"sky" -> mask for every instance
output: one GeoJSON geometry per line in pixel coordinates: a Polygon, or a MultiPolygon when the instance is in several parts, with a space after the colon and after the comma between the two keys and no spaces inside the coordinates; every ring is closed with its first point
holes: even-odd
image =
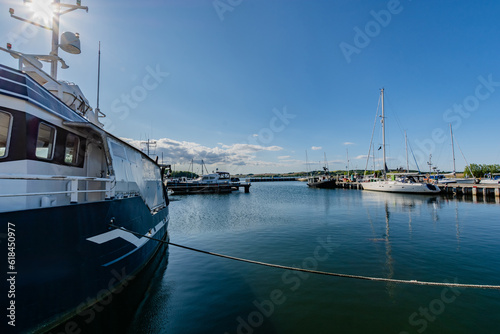
{"type": "MultiPolygon", "coordinates": [[[[429,170],[429,154],[433,167],[450,172],[453,168],[450,123],[454,132],[456,169],[461,172],[467,163],[500,164],[500,146],[496,136],[500,123],[500,1],[432,0],[178,0],[109,1],[81,0],[90,11],[79,10],[61,16],[61,31],[79,32],[82,48],[80,56],[59,52],[71,68],[59,71],[59,79],[77,83],[92,105],[96,106],[98,45],[101,41],[100,110],[108,116],[102,121],[109,132],[144,150],[147,139],[157,142],[149,151],[178,170],[186,170],[193,159],[196,172],[202,159],[210,170],[220,169],[232,173],[295,172],[322,168],[326,159],[330,170],[358,169],[381,167],[380,89],[384,88],[385,102],[387,166],[392,169],[406,166],[405,130],[407,134],[411,169],[429,170]],[[374,159],[366,160],[371,146],[375,148],[374,159]]],[[[47,17],[47,0],[35,0],[31,9],[25,7],[22,0],[2,0],[0,4],[0,45],[10,42],[17,51],[40,54],[50,52],[50,32],[10,18],[8,10],[12,7],[19,16],[32,17],[42,23],[47,17]]],[[[17,67],[17,61],[1,52],[0,63],[17,67]]]]}

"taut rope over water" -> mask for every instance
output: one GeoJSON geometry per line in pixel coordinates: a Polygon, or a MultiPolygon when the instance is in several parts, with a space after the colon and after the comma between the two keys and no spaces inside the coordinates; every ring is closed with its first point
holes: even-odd
{"type": "Polygon", "coordinates": [[[430,286],[451,287],[464,288],[487,289],[500,290],[500,285],[489,285],[473,284],[457,283],[435,282],[396,279],[355,275],[328,272],[306,269],[280,265],[240,258],[222,254],[201,250],[190,247],[177,244],[167,241],[151,237],[110,223],[109,226],[113,227],[140,237],[144,237],[162,243],[168,244],[177,247],[201,253],[228,259],[265,266],[282,269],[302,272],[321,275],[363,280],[382,282],[386,282],[430,286]]]}

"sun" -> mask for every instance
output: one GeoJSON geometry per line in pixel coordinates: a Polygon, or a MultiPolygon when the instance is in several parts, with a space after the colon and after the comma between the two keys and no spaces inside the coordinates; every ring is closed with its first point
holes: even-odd
{"type": "Polygon", "coordinates": [[[52,4],[52,0],[35,0],[29,1],[25,0],[24,2],[29,8],[32,13],[32,20],[41,24],[45,25],[49,25],[52,20],[54,13],[55,8],[52,4]]]}

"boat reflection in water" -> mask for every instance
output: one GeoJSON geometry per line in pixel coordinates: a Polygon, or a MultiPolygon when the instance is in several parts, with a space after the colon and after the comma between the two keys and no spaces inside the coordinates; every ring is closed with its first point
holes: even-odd
{"type": "MultiPolygon", "coordinates": [[[[91,308],[78,312],[74,317],[62,323],[57,327],[51,330],[51,333],[69,333],[68,328],[74,329],[73,333],[92,333],[96,334],[101,333],[126,333],[132,325],[134,315],[141,310],[150,298],[151,291],[154,291],[154,287],[163,277],[167,268],[169,252],[168,246],[166,243],[159,247],[157,254],[151,262],[147,264],[140,274],[128,278],[128,280],[121,289],[117,289],[112,292],[105,290],[98,291],[99,297],[103,297],[99,302],[94,304],[91,308]]],[[[117,277],[121,273],[116,273],[117,277]]]]}
{"type": "MultiPolygon", "coordinates": [[[[414,194],[379,193],[369,192],[362,192],[362,197],[363,201],[369,204],[366,209],[368,218],[373,235],[372,242],[384,245],[386,278],[397,278],[394,274],[395,261],[393,257],[393,237],[391,234],[391,227],[398,230],[396,238],[400,240],[401,223],[404,223],[406,219],[402,218],[401,213],[408,213],[408,238],[411,242],[413,231],[412,224],[414,217],[419,217],[422,213],[421,207],[426,206],[433,207],[430,211],[432,215],[432,222],[435,224],[439,219],[438,210],[441,206],[440,198],[435,196],[431,197],[414,194]],[[381,219],[377,220],[377,212],[370,212],[371,207],[377,208],[384,207],[384,228],[382,237],[378,236],[376,230],[377,229],[376,222],[380,223],[381,219]],[[391,214],[398,214],[396,218],[391,220],[391,214]]],[[[394,296],[397,283],[387,282],[387,289],[390,296],[394,296]]],[[[457,242],[459,242],[459,238],[458,219],[457,222],[457,242]]],[[[424,211],[429,213],[429,210],[424,211]]]]}

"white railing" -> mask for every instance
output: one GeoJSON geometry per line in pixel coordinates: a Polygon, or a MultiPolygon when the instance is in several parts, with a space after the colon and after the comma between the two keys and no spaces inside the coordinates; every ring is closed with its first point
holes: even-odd
{"type": "Polygon", "coordinates": [[[0,180],[46,181],[69,181],[67,185],[67,191],[61,191],[34,192],[22,193],[0,194],[0,197],[38,196],[65,194],[70,195],[70,200],[73,204],[78,202],[78,195],[82,193],[104,193],[106,200],[115,197],[115,182],[114,178],[103,178],[79,176],[66,176],[54,175],[55,176],[42,175],[7,174],[0,174],[0,180]],[[92,182],[104,182],[105,186],[105,189],[85,190],[78,189],[79,181],[92,182]]]}

